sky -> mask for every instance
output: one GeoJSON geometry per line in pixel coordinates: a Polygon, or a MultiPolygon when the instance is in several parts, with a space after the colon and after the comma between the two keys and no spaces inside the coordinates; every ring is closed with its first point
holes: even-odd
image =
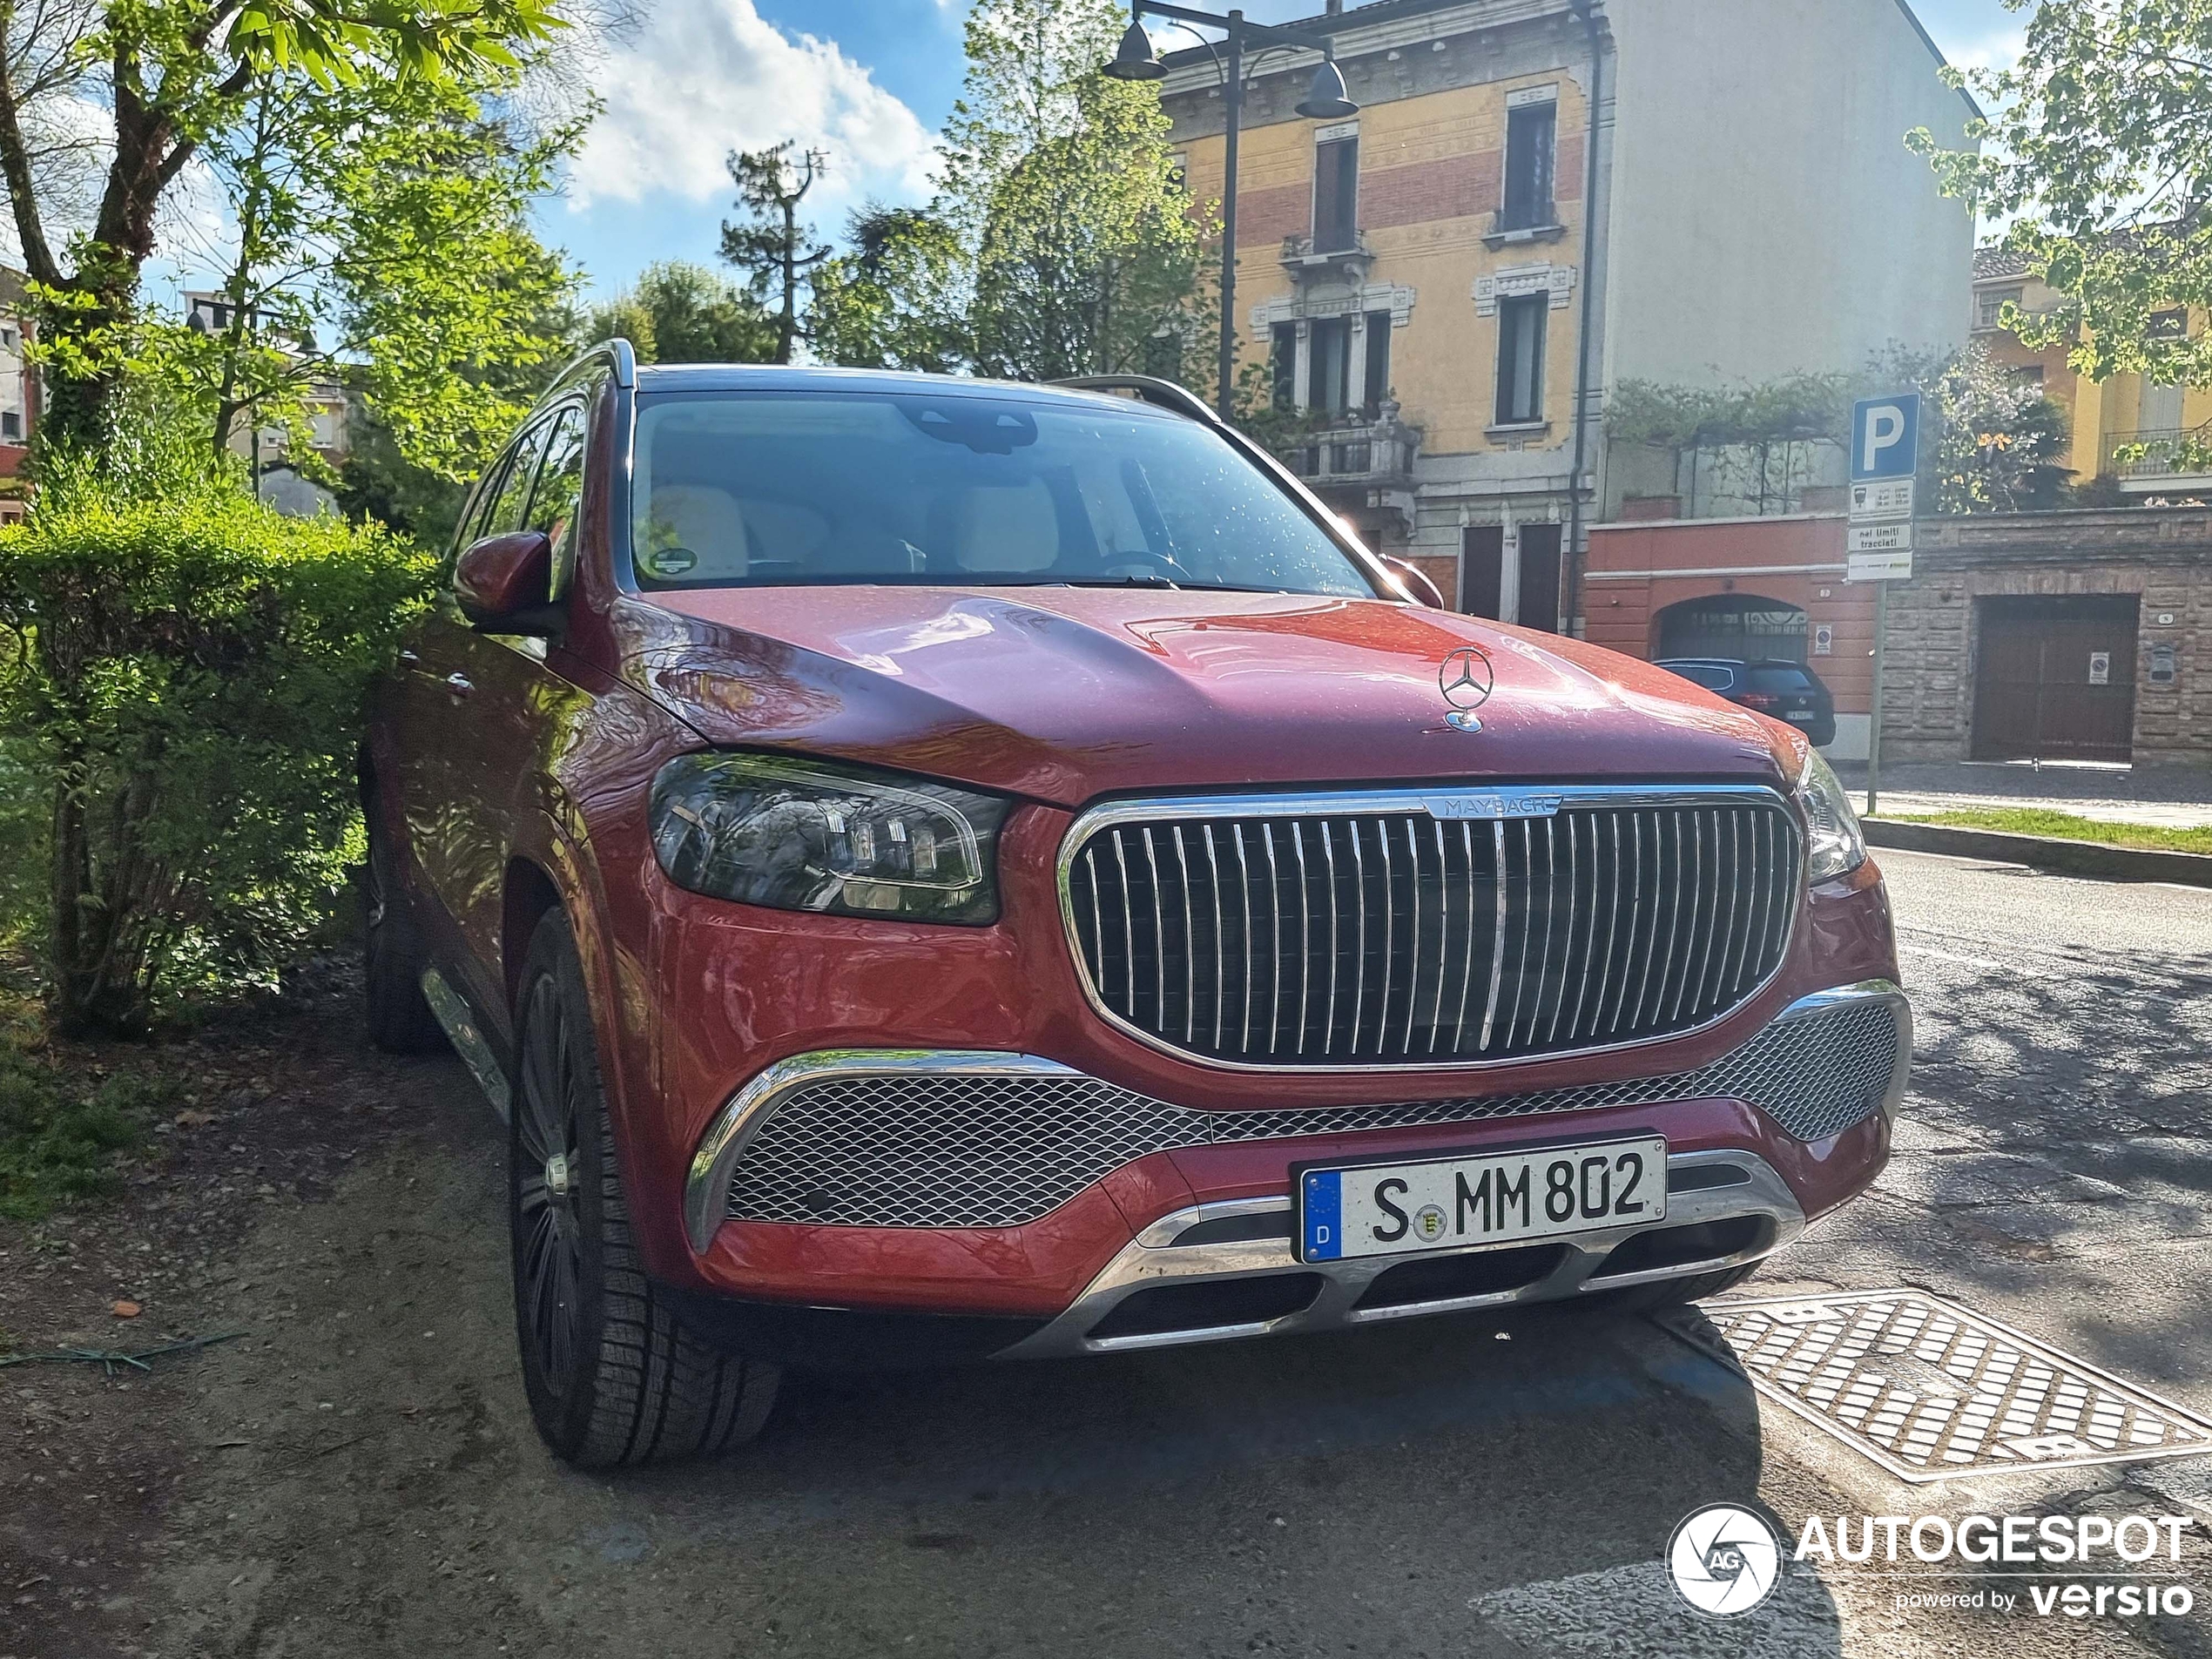
{"type": "MultiPolygon", "coordinates": [[[[968,0],[646,0],[651,9],[635,36],[614,44],[591,75],[606,104],[571,172],[566,194],[541,206],[542,233],[583,266],[594,294],[618,292],[644,265],[666,258],[713,264],[732,192],[722,161],[728,150],[759,148],[787,138],[830,153],[832,172],[810,200],[818,229],[834,233],[850,207],[872,198],[897,202],[926,199],[931,140],[960,91],[961,27],[968,0]]],[[[2023,17],[1997,0],[1916,0],[1915,12],[1952,62],[1971,66],[2001,64],[2017,52],[2023,17]]],[[[1315,0],[1244,0],[1246,13],[1259,21],[1282,21],[1318,11],[1315,0]]]]}

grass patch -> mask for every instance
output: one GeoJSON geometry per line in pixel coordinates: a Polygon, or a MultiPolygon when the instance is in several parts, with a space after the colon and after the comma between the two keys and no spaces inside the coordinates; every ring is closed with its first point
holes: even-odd
{"type": "Polygon", "coordinates": [[[2096,819],[2042,807],[1955,810],[1939,813],[1895,815],[1900,821],[2101,843],[2133,848],[2212,855],[2212,827],[2182,828],[2096,819]]]}
{"type": "Polygon", "coordinates": [[[179,1082],[119,1072],[88,1089],[11,1044],[0,1044],[0,1217],[36,1222],[65,1202],[111,1195],[120,1190],[128,1157],[144,1148],[155,1114],[172,1109],[182,1091],[179,1082]]]}

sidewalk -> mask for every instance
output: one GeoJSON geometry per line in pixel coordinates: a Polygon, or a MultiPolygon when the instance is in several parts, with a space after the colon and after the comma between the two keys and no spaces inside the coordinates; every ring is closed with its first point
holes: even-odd
{"type": "MultiPolygon", "coordinates": [[[[2121,767],[2060,763],[1932,763],[1884,765],[1878,805],[1883,817],[1916,816],[1976,809],[2045,808],[2097,819],[2169,828],[2212,827],[2212,772],[2184,767],[2121,767]]],[[[1837,771],[1846,786],[1863,805],[1866,765],[1859,763],[1838,763],[1837,771]]]]}

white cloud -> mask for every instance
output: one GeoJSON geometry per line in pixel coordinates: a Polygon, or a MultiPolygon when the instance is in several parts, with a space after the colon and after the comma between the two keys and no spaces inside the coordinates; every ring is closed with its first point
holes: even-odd
{"type": "Polygon", "coordinates": [[[752,0],[658,0],[637,36],[614,47],[592,78],[606,105],[570,172],[570,201],[579,211],[599,200],[637,201],[660,192],[698,202],[732,193],[724,158],[730,149],[759,149],[787,139],[830,152],[832,196],[843,199],[870,191],[916,195],[927,191],[933,139],[912,111],[832,43],[806,35],[789,37],[759,17],[752,0]]]}
{"type": "Polygon", "coordinates": [[[2025,32],[2020,28],[2007,28],[1988,33],[1952,47],[1946,52],[1952,64],[1967,71],[2001,71],[2012,68],[2025,50],[2025,32]]]}

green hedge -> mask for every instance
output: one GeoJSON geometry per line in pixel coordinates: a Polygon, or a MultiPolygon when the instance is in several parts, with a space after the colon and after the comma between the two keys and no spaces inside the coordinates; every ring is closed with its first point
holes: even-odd
{"type": "Polygon", "coordinates": [[[222,476],[148,496],[88,472],[51,478],[27,523],[0,533],[0,777],[35,792],[44,809],[44,928],[51,1008],[61,1028],[142,1029],[158,995],[192,986],[268,981],[329,914],[361,847],[353,779],[367,685],[430,590],[436,561],[378,528],[280,516],[222,476]]]}

